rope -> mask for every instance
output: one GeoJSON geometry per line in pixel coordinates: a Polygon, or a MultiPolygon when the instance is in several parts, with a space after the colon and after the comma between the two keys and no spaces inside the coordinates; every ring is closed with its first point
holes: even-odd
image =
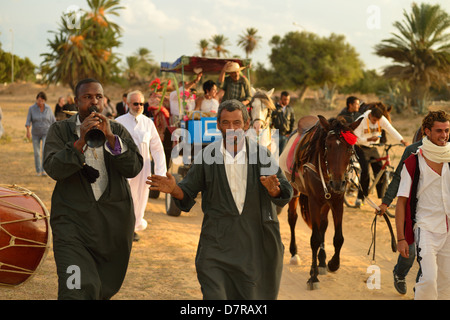
{"type": "MultiPolygon", "coordinates": [[[[45,249],[40,262],[44,260],[49,247],[49,232],[47,235],[47,241],[43,242],[16,236],[11,233],[3,226],[18,223],[48,219],[49,215],[47,210],[41,200],[30,191],[15,185],[10,186],[0,185],[1,186],[14,192],[0,195],[0,204],[3,204],[5,207],[15,209],[22,212],[31,214],[33,217],[9,221],[0,222],[0,233],[3,232],[10,237],[9,244],[0,248],[0,251],[13,247],[40,248],[45,249]],[[11,203],[3,199],[21,196],[25,195],[33,197],[41,207],[44,213],[42,213],[23,207],[23,206],[11,203]],[[18,241],[26,242],[23,244],[18,244],[18,241]]],[[[17,266],[4,263],[0,261],[0,272],[18,273],[32,275],[40,267],[40,263],[36,270],[30,270],[17,266]],[[3,269],[2,267],[13,268],[14,270],[3,269]]],[[[0,286],[15,286],[12,285],[0,283],[0,286]]]]}

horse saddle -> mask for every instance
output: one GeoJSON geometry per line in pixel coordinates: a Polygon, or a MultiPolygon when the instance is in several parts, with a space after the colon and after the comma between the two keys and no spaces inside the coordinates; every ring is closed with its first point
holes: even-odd
{"type": "Polygon", "coordinates": [[[297,184],[297,190],[301,187],[304,188],[303,173],[304,167],[309,165],[307,160],[311,146],[310,142],[317,129],[317,121],[311,126],[304,127],[300,126],[300,119],[299,124],[299,128],[293,133],[289,139],[285,150],[280,157],[280,164],[283,168],[287,176],[291,178],[291,182],[297,184]]]}

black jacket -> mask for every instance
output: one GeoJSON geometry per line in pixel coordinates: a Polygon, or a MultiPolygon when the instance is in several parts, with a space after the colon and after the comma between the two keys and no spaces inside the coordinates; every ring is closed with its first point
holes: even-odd
{"type": "Polygon", "coordinates": [[[279,130],[279,135],[289,135],[294,130],[295,122],[295,117],[293,108],[288,105],[284,113],[283,112],[283,107],[276,103],[276,110],[272,114],[272,123],[274,128],[279,130]]]}

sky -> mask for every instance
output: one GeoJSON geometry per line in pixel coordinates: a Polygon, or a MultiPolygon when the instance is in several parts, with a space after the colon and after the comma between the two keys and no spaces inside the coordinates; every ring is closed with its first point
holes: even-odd
{"type": "MultiPolygon", "coordinates": [[[[357,51],[366,68],[380,70],[392,61],[374,55],[374,46],[383,40],[391,37],[391,33],[396,32],[393,23],[404,19],[403,14],[405,10],[409,12],[413,0],[279,0],[275,1],[263,0],[192,0],[188,1],[176,0],[122,0],[121,4],[126,8],[120,11],[120,17],[111,17],[113,21],[120,25],[123,31],[121,39],[122,45],[116,50],[124,62],[126,57],[135,54],[139,48],[145,47],[151,51],[153,59],[157,62],[172,62],[183,55],[200,55],[198,44],[201,39],[209,39],[216,34],[221,34],[228,38],[231,45],[227,47],[231,54],[245,57],[245,53],[236,43],[247,28],[256,28],[261,38],[260,47],[250,56],[254,64],[259,62],[270,68],[269,56],[271,51],[269,41],[275,35],[283,36],[292,31],[309,31],[327,37],[332,33],[344,35],[346,39],[357,51]]],[[[0,0],[0,40],[3,50],[11,52],[20,57],[29,57],[34,64],[39,65],[43,60],[40,54],[49,52],[48,39],[53,39],[53,34],[49,32],[58,30],[61,18],[71,7],[88,8],[86,0],[0,0]]],[[[450,14],[450,0],[429,0],[425,3],[438,4],[450,14]]]]}

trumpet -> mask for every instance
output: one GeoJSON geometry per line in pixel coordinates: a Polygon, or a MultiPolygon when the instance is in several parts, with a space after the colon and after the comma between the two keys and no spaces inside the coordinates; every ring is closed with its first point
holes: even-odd
{"type": "MultiPolygon", "coordinates": [[[[87,132],[85,136],[85,140],[87,145],[92,148],[96,148],[101,146],[105,143],[106,139],[104,132],[97,128],[93,128],[87,132]]],[[[90,112],[98,112],[98,110],[96,106],[91,106],[89,109],[90,112]]],[[[101,118],[100,121],[102,121],[101,118]]]]}

